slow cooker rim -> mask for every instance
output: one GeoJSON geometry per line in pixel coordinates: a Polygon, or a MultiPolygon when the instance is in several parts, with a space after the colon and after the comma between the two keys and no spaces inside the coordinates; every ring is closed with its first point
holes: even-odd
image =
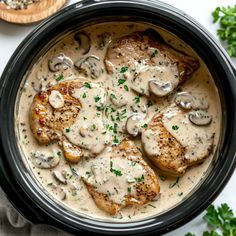
{"type": "MultiPolygon", "coordinates": [[[[2,78],[7,77],[7,73],[6,75],[7,71],[7,67],[9,70],[10,65],[8,63],[8,66],[7,66],[5,74],[3,74],[2,78]]],[[[69,7],[70,8],[66,10],[71,10],[69,9],[73,10],[73,5],[69,7]]],[[[229,172],[226,176],[229,178],[229,172]]],[[[230,67],[228,64],[228,68],[229,70],[230,71],[230,67]]],[[[18,47],[18,54],[20,50],[18,47]]],[[[38,30],[33,31],[36,33],[37,31],[38,30]]],[[[3,97],[1,100],[1,104],[3,99],[3,97]]],[[[1,105],[1,111],[2,109],[2,103],[1,105]]],[[[121,2],[125,2],[123,1],[118,1],[121,2]]],[[[233,167],[229,168],[231,170],[232,168],[233,167]]],[[[223,52],[223,56],[225,56],[224,54],[223,52]]],[[[10,63],[12,59],[11,59],[9,63],[10,63]]],[[[57,14],[55,17],[58,16],[57,14]]],[[[6,82],[5,80],[4,85],[6,82]]],[[[46,21],[45,25],[47,23],[46,21]]],[[[229,74],[231,73],[229,71],[229,74]]],[[[133,230],[132,234],[134,232],[133,230]]],[[[33,35],[32,33],[31,36],[33,35]]],[[[235,131],[235,126],[234,129],[235,131]]],[[[1,138],[2,140],[2,135],[1,138]]],[[[221,187],[223,187],[222,185],[221,187]]],[[[112,224],[114,224],[113,222],[112,224]]],[[[85,227],[87,227],[86,225],[85,227]]],[[[64,13],[65,15],[65,12],[64,13]]],[[[17,55],[17,52],[16,53],[17,55]]],[[[234,98],[235,100],[235,97],[234,98]]],[[[1,132],[2,134],[2,131],[1,132]]]]}

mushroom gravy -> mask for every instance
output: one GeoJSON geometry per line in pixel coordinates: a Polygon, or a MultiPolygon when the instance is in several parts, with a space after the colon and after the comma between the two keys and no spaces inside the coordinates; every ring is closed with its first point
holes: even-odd
{"type": "MultiPolygon", "coordinates": [[[[16,122],[19,145],[24,160],[29,169],[37,180],[43,191],[58,203],[71,210],[90,217],[108,221],[121,221],[125,222],[150,217],[168,210],[181,202],[202,180],[209,167],[217,147],[221,124],[221,111],[219,95],[213,79],[206,66],[192,49],[178,38],[165,30],[146,24],[127,22],[95,24],[79,31],[80,35],[72,33],[62,38],[43,55],[32,68],[27,77],[18,96],[19,102],[17,106],[16,122]],[[84,86],[75,90],[72,96],[80,101],[81,107],[74,123],[64,129],[63,134],[72,144],[83,148],[84,152],[78,163],[69,162],[64,158],[62,148],[56,141],[50,144],[39,144],[32,134],[29,123],[29,111],[35,94],[56,84],[76,79],[82,82],[84,86]],[[175,48],[199,59],[200,67],[189,80],[183,83],[176,88],[179,80],[176,66],[167,62],[168,58],[154,48],[149,48],[151,58],[161,65],[153,68],[143,64],[137,66],[135,82],[130,79],[133,75],[128,65],[113,68],[114,74],[107,74],[103,60],[110,42],[115,39],[133,32],[146,30],[152,28],[159,32],[166,42],[175,48]],[[119,144],[124,137],[134,141],[143,154],[144,159],[155,172],[160,183],[160,194],[150,202],[142,206],[131,206],[123,208],[116,215],[111,215],[98,208],[81,178],[85,178],[101,192],[109,195],[112,200],[122,204],[123,195],[134,192],[134,182],[142,181],[145,177],[145,173],[141,165],[130,160],[122,160],[116,152],[112,151],[111,147],[119,144]],[[159,151],[154,142],[153,133],[148,127],[153,115],[164,113],[164,126],[187,150],[185,158],[194,159],[196,153],[206,153],[205,142],[213,142],[213,150],[207,159],[200,165],[190,167],[182,177],[171,177],[151,164],[145,153],[151,155],[157,155],[159,151]],[[159,82],[147,79],[158,74],[159,82]],[[175,113],[168,111],[172,106],[180,112],[175,113]]],[[[56,109],[64,106],[63,97],[56,91],[52,91],[49,97],[49,104],[56,109]]]]}

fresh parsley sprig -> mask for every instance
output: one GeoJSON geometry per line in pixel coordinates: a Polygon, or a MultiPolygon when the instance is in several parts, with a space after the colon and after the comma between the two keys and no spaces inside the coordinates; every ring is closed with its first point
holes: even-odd
{"type": "MultiPolygon", "coordinates": [[[[205,214],[203,218],[208,224],[212,230],[209,232],[207,231],[203,232],[203,236],[235,236],[236,234],[236,218],[232,210],[226,203],[220,205],[217,209],[214,205],[210,205],[207,209],[207,213],[205,214]]],[[[195,235],[191,233],[188,233],[184,236],[195,236],[195,235]]]]}
{"type": "Polygon", "coordinates": [[[228,54],[232,57],[236,57],[236,5],[231,7],[230,6],[226,7],[217,7],[212,13],[213,19],[213,23],[215,23],[219,21],[220,27],[217,31],[217,33],[219,37],[222,41],[226,41],[228,45],[227,50],[228,54]]]}

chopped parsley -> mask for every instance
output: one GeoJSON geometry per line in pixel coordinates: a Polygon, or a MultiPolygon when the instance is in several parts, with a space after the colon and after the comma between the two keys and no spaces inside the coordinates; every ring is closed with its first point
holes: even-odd
{"type": "Polygon", "coordinates": [[[115,135],[113,141],[113,142],[117,144],[118,142],[119,144],[119,141],[115,135]]]}
{"type": "Polygon", "coordinates": [[[95,96],[94,98],[95,102],[98,102],[101,98],[99,96],[95,96]]]}
{"type": "Polygon", "coordinates": [[[118,86],[125,83],[127,81],[124,79],[119,79],[118,82],[118,86]]]}
{"type": "Polygon", "coordinates": [[[125,92],[126,90],[128,93],[129,89],[127,85],[126,85],[124,85],[125,92]]]}
{"type": "Polygon", "coordinates": [[[148,124],[144,123],[146,124],[142,125],[142,128],[147,128],[148,126],[148,124]]]}
{"type": "Polygon", "coordinates": [[[61,75],[59,75],[56,79],[56,81],[60,81],[64,79],[64,77],[62,73],[61,75]]]}
{"type": "Polygon", "coordinates": [[[96,128],[96,125],[94,123],[92,126],[92,127],[93,132],[96,128]]]}
{"type": "Polygon", "coordinates": [[[111,99],[116,99],[118,98],[114,95],[116,94],[111,93],[110,96],[111,99]]]}
{"type": "Polygon", "coordinates": [[[144,176],[143,173],[140,177],[136,177],[134,178],[136,182],[139,182],[137,183],[144,181],[144,176]]]}
{"type": "Polygon", "coordinates": [[[83,93],[82,98],[86,98],[86,93],[83,93]]]}
{"type": "Polygon", "coordinates": [[[113,131],[116,135],[117,131],[117,125],[118,127],[117,123],[114,123],[113,131]]]}
{"type": "Polygon", "coordinates": [[[70,128],[66,128],[66,133],[69,133],[70,132],[70,128]]]}
{"type": "Polygon", "coordinates": [[[133,100],[136,102],[134,103],[139,103],[140,101],[140,96],[136,96],[133,100]]]}
{"type": "Polygon", "coordinates": [[[127,66],[123,66],[120,71],[120,73],[126,73],[124,72],[128,71],[128,67],[127,66]]]}
{"type": "Polygon", "coordinates": [[[117,176],[122,176],[122,172],[120,170],[116,169],[113,168],[113,163],[114,162],[110,161],[110,172],[115,174],[117,176]]]}
{"type": "Polygon", "coordinates": [[[128,187],[127,189],[130,194],[131,192],[131,187],[128,187]]]}
{"type": "Polygon", "coordinates": [[[157,207],[151,204],[147,204],[153,208],[155,208],[157,207]]]}
{"type": "Polygon", "coordinates": [[[179,128],[179,126],[175,125],[173,125],[172,128],[174,130],[178,130],[179,128]]]}
{"type": "Polygon", "coordinates": [[[100,106],[96,106],[97,111],[101,111],[102,109],[102,107],[100,106]]]}
{"type": "Polygon", "coordinates": [[[84,84],[85,87],[91,89],[91,87],[90,83],[86,82],[84,84]]]}
{"type": "Polygon", "coordinates": [[[177,185],[179,188],[178,182],[179,184],[179,177],[177,177],[175,182],[170,184],[169,187],[170,188],[172,188],[177,185]]]}

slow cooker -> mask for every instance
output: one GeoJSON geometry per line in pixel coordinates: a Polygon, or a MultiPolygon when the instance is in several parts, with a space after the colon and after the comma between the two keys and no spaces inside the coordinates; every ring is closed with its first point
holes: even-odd
{"type": "Polygon", "coordinates": [[[235,169],[236,161],[235,153],[236,149],[236,106],[236,70],[222,47],[214,40],[210,34],[191,18],[182,12],[171,6],[158,1],[150,0],[133,0],[129,1],[119,0],[108,1],[96,0],[86,0],[65,8],[38,25],[34,31],[29,34],[16,50],[9,61],[2,75],[0,82],[0,119],[1,123],[0,136],[1,153],[0,166],[1,186],[8,198],[21,214],[35,224],[47,224],[77,235],[81,231],[105,235],[146,235],[152,233],[162,234],[174,229],[186,223],[203,211],[217,196],[221,192],[235,169]],[[16,118],[15,111],[17,94],[25,75],[39,57],[43,54],[50,43],[57,40],[61,36],[77,28],[93,24],[111,21],[123,21],[146,22],[163,28],[178,36],[195,50],[207,66],[213,77],[220,94],[222,111],[222,119],[221,136],[217,151],[209,171],[200,185],[181,203],[172,209],[152,218],[128,223],[114,223],[97,220],[81,216],[62,207],[43,192],[29,172],[22,159],[18,148],[14,123],[16,118]]]}

